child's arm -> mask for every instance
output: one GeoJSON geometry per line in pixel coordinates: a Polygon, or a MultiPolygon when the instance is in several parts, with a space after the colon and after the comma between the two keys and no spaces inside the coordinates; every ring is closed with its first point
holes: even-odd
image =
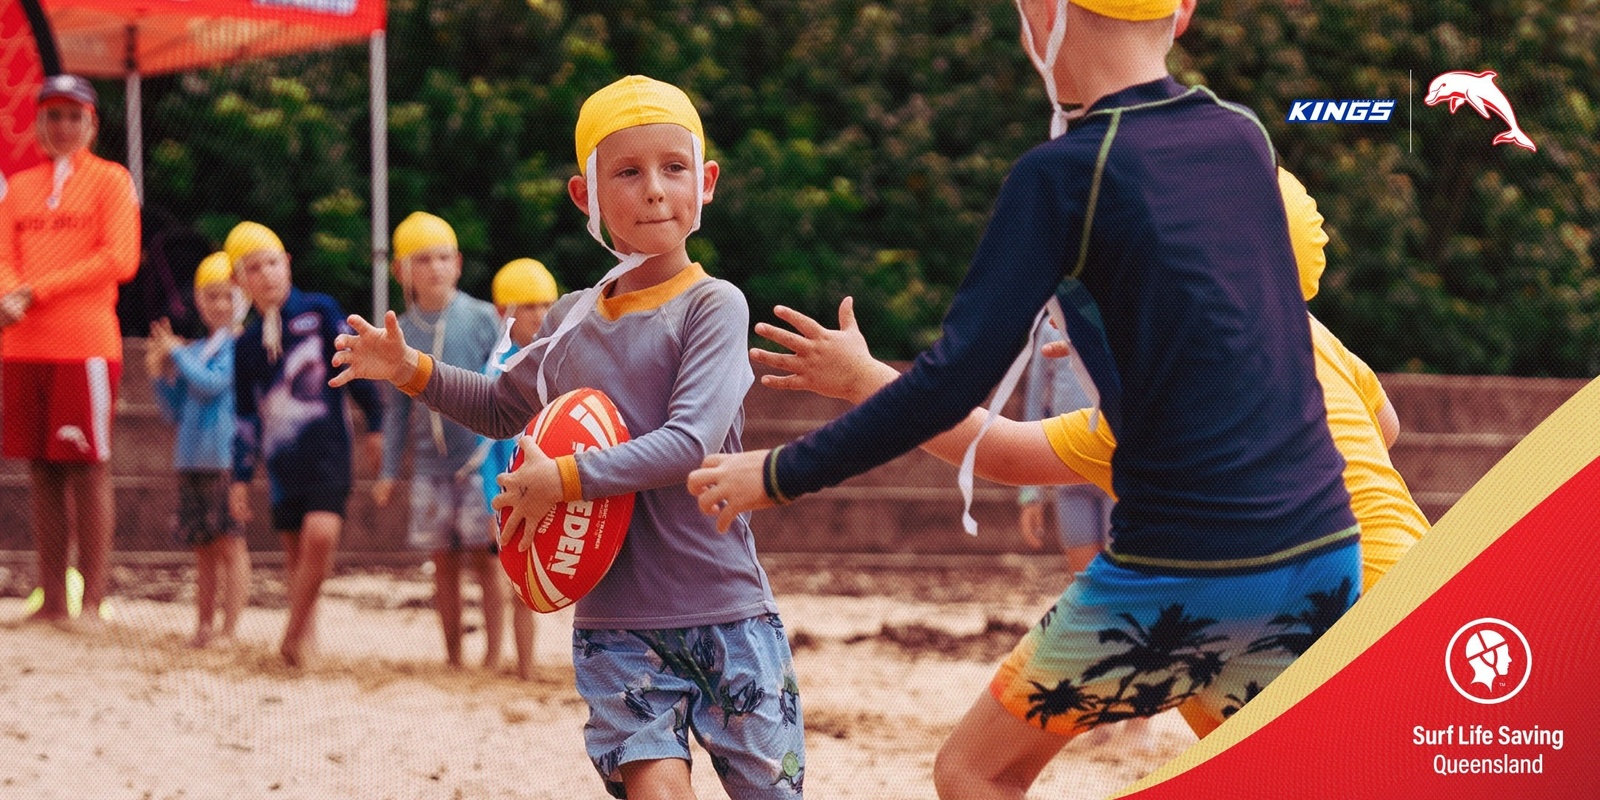
{"type": "Polygon", "coordinates": [[[255,385],[259,377],[255,371],[264,368],[264,357],[258,366],[256,359],[245,357],[243,338],[233,342],[235,369],[234,383],[236,430],[234,439],[233,480],[229,495],[230,513],[241,523],[250,522],[249,485],[253,479],[255,466],[259,451],[261,424],[255,398],[255,385]]]}
{"type": "Polygon", "coordinates": [[[1400,433],[1401,424],[1396,411],[1385,394],[1383,404],[1379,411],[1378,416],[1379,425],[1386,448],[1392,449],[1400,433]]]}
{"type": "Polygon", "coordinates": [[[376,328],[356,314],[347,319],[354,332],[336,337],[332,366],[347,368],[330,379],[330,386],[341,386],[360,378],[390,381],[406,394],[473,431],[488,438],[503,439],[518,435],[539,410],[533,383],[539,361],[538,353],[524,360],[513,372],[496,377],[442,363],[406,345],[393,311],[386,313],[384,328],[376,328]]]}
{"type": "Polygon", "coordinates": [[[177,423],[179,404],[185,390],[176,377],[162,374],[158,371],[149,371],[153,392],[158,406],[164,418],[169,422],[177,423]]]}
{"type": "MultiPolygon", "coordinates": [[[[858,404],[900,376],[892,366],[873,360],[855,322],[852,298],[845,298],[839,307],[840,330],[829,330],[802,313],[782,306],[775,308],[775,314],[795,327],[797,333],[762,323],[755,326],[755,332],[793,351],[788,354],[751,349],[751,358],[761,364],[790,371],[790,375],[765,375],[762,384],[776,388],[806,390],[858,404]]],[[[975,475],[1007,485],[1046,485],[1086,483],[1086,479],[1057,456],[1040,421],[1022,422],[999,416],[979,445],[975,463],[975,475]]],[[[948,463],[959,465],[987,415],[987,410],[979,407],[954,428],[922,444],[924,450],[948,463]]]]}
{"type": "Polygon", "coordinates": [[[170,352],[171,361],[187,386],[189,394],[199,401],[208,401],[219,396],[233,388],[233,347],[224,345],[218,356],[209,364],[201,359],[197,349],[186,347],[173,348],[170,352]]]}

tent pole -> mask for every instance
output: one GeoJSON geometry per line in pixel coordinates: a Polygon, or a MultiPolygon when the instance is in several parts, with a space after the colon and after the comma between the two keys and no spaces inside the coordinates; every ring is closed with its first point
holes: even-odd
{"type": "Polygon", "coordinates": [[[381,327],[383,317],[388,308],[388,267],[389,255],[388,220],[386,64],[385,31],[377,30],[370,34],[369,60],[370,64],[371,172],[372,282],[373,323],[381,327]]]}
{"type": "Polygon", "coordinates": [[[144,184],[142,150],[142,92],[141,77],[137,65],[137,26],[130,24],[127,29],[127,46],[125,90],[127,165],[137,198],[142,205],[144,198],[144,184]]]}

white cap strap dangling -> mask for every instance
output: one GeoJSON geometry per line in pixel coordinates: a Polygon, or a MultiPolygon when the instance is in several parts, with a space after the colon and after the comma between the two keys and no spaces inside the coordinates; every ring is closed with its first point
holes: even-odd
{"type": "MultiPolygon", "coordinates": [[[[507,359],[500,370],[508,371],[529,354],[539,349],[549,354],[552,348],[595,309],[605,286],[659,254],[634,253],[623,254],[606,242],[602,230],[596,173],[598,146],[587,155],[584,172],[587,188],[587,204],[588,218],[586,227],[592,237],[619,259],[619,263],[610,270],[593,286],[583,291],[551,336],[534,341],[507,359]]],[[[700,137],[691,131],[692,157],[695,165],[696,187],[695,218],[689,231],[690,235],[700,227],[704,192],[704,148],[700,137]]],[[[550,398],[545,372],[545,362],[541,360],[536,379],[536,387],[542,404],[548,403],[550,398]]]]}
{"type": "Polygon", "coordinates": [[[1048,38],[1046,53],[1041,57],[1035,49],[1033,36],[1026,11],[1023,6],[1024,0],[1017,0],[1018,9],[1021,20],[1023,39],[1030,59],[1043,79],[1052,111],[1050,138],[1055,139],[1065,133],[1069,122],[1083,114],[1082,110],[1068,112],[1061,107],[1054,72],[1054,67],[1062,45],[1066,28],[1067,0],[1057,0],[1054,19],[1048,38]]]}

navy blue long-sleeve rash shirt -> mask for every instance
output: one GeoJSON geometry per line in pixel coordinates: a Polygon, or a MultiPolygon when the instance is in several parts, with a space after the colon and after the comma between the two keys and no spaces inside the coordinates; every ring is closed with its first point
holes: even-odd
{"type": "Polygon", "coordinates": [[[1098,101],[1066,134],[1023,155],[1007,177],[974,260],[944,320],[941,339],[902,376],[850,413],[779,450],[771,464],[773,488],[786,498],[812,492],[884,463],[958,423],[988,395],[1024,344],[1033,318],[1054,292],[1062,298],[1069,335],[1100,392],[1103,413],[1119,440],[1112,464],[1117,496],[1109,556],[1125,565],[1160,572],[1235,571],[1265,568],[1355,541],[1354,521],[1341,475],[1343,464],[1329,433],[1270,143],[1260,123],[1247,110],[1167,78],[1121,90],[1098,101]]]}

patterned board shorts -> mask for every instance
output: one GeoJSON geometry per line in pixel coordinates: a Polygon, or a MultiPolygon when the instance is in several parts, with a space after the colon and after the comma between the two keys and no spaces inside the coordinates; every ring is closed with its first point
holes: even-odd
{"type": "Polygon", "coordinates": [[[682,629],[636,631],[575,629],[573,639],[576,686],[591,712],[584,730],[586,750],[612,797],[626,797],[619,766],[630,762],[672,758],[690,761],[690,732],[710,755],[713,768],[730,798],[801,798],[805,761],[799,690],[783,625],[776,613],[730,623],[682,629]]]}
{"type": "Polygon", "coordinates": [[[242,529],[231,516],[229,508],[229,489],[231,485],[231,473],[224,471],[181,471],[179,475],[179,502],[174,528],[174,537],[179,544],[192,548],[205,546],[224,536],[242,534],[242,529]]]}
{"type": "Polygon", "coordinates": [[[1063,735],[1075,735],[1102,724],[1152,716],[1182,706],[1186,717],[1197,713],[1219,725],[1251,699],[1331,626],[1360,595],[1360,546],[1353,544],[1299,562],[1251,574],[1191,576],[1151,575],[1120,567],[1100,556],[1093,560],[1037,625],[1033,626],[998,669],[990,684],[990,693],[1017,719],[1063,735]]]}
{"type": "Polygon", "coordinates": [[[453,475],[433,476],[413,476],[410,480],[410,521],[407,544],[414,549],[432,552],[489,552],[494,539],[491,527],[493,520],[483,501],[481,478],[475,473],[460,479],[453,475]]]}

